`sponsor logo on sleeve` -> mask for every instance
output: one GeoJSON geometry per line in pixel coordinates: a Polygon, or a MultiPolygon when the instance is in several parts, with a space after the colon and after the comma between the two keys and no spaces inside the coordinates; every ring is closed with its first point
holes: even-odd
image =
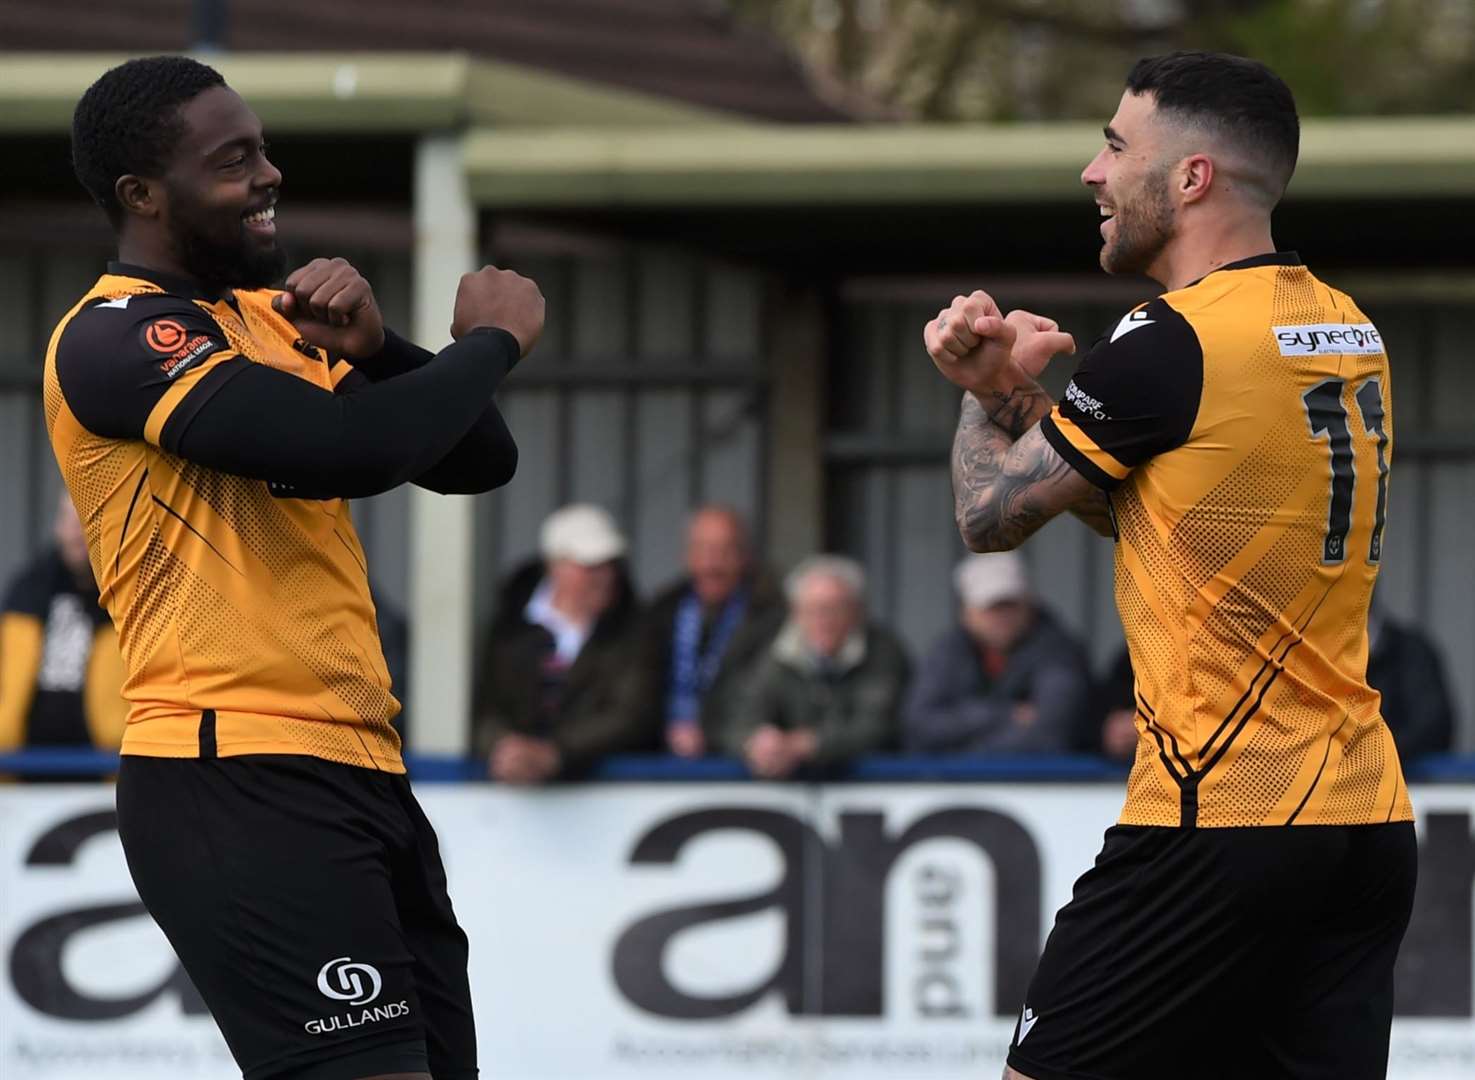
{"type": "Polygon", "coordinates": [[[143,343],[159,357],[159,366],[166,378],[172,379],[196,364],[202,359],[221,348],[221,344],[206,333],[191,332],[181,323],[174,319],[160,318],[148,323],[143,332],[143,343]]]}
{"type": "Polygon", "coordinates": [[[1111,420],[1110,416],[1105,410],[1102,402],[1087,394],[1078,387],[1073,379],[1068,385],[1065,392],[1065,401],[1087,417],[1100,421],[1111,420]]]}
{"type": "Polygon", "coordinates": [[[1377,329],[1370,323],[1355,324],[1311,324],[1295,326],[1276,326],[1272,327],[1281,355],[1286,356],[1336,355],[1375,355],[1384,352],[1384,345],[1377,329]]]}

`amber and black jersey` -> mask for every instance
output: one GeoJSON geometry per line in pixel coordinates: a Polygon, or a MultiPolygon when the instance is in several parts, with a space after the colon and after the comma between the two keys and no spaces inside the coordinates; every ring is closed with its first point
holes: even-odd
{"type": "Polygon", "coordinates": [[[1350,298],[1317,280],[1292,252],[1235,262],[1130,312],[1092,348],[1041,430],[1053,447],[1080,472],[1109,493],[1117,529],[1116,594],[1135,674],[1139,743],[1121,823],[1139,825],[1253,826],[1295,824],[1355,824],[1408,820],[1413,816],[1394,744],[1365,675],[1368,655],[1367,612],[1381,556],[1393,435],[1388,359],[1378,331],[1350,298]]]}
{"type": "Polygon", "coordinates": [[[516,455],[491,396],[518,356],[516,342],[502,330],[477,331],[435,357],[390,335],[383,353],[356,366],[309,344],[270,305],[275,291],[257,290],[212,297],[190,283],[124,264],[114,264],[60,322],[50,341],[44,375],[44,415],[56,457],[83,524],[102,603],[114,621],[124,661],[129,714],[121,748],[125,754],[166,757],[303,754],[347,764],[401,773],[399,739],[389,723],[398,710],[380,647],[363,550],[352,523],[348,500],[413,480],[439,490],[475,490],[506,482],[516,455]]]}

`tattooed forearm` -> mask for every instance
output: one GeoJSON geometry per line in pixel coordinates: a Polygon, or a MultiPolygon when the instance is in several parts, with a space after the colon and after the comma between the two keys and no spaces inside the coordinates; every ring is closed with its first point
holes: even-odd
{"type": "Polygon", "coordinates": [[[966,523],[992,492],[1002,471],[1003,461],[1014,442],[1002,429],[993,424],[973,394],[967,392],[963,397],[962,409],[952,448],[952,479],[955,502],[955,518],[965,541],[971,549],[976,550],[966,523]]]}
{"type": "Polygon", "coordinates": [[[1032,380],[1020,373],[1019,382],[1007,390],[989,390],[985,399],[987,419],[1007,434],[1011,440],[1016,440],[1051,412],[1053,401],[1045,390],[1032,380]]]}
{"type": "MultiPolygon", "coordinates": [[[[991,390],[984,398],[988,403],[986,419],[1016,440],[1050,413],[1054,402],[1041,386],[1022,372],[1015,369],[1016,382],[1009,391],[991,390]]],[[[1075,505],[1069,508],[1070,512],[1099,535],[1114,539],[1115,531],[1107,495],[1093,488],[1075,505]]]]}
{"type": "Polygon", "coordinates": [[[1012,549],[1061,511],[1075,511],[1095,530],[1111,536],[1109,513],[1104,497],[1057,454],[1033,424],[1016,442],[1003,427],[991,421],[978,401],[969,393],[965,398],[953,447],[952,464],[956,522],[967,546],[975,552],[1012,549]]]}

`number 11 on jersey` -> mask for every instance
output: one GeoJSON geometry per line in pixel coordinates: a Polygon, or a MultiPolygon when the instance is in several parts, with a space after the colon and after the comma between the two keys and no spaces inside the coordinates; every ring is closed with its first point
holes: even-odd
{"type": "MultiPolygon", "coordinates": [[[[1345,561],[1346,538],[1351,526],[1351,513],[1356,475],[1351,432],[1342,399],[1345,380],[1328,379],[1312,387],[1302,397],[1313,438],[1327,435],[1332,472],[1327,531],[1324,543],[1323,564],[1335,564],[1345,561]]],[[[1364,381],[1354,394],[1365,435],[1375,437],[1378,474],[1375,517],[1367,555],[1368,564],[1379,563],[1381,555],[1381,540],[1386,518],[1387,481],[1389,469],[1386,452],[1388,442],[1381,381],[1373,377],[1364,381]]]]}

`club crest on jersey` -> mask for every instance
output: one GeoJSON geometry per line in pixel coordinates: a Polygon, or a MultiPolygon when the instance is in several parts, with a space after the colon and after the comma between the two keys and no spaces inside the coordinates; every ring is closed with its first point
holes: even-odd
{"type": "Polygon", "coordinates": [[[317,348],[302,337],[297,337],[292,344],[292,349],[313,360],[319,360],[324,359],[317,348]]]}
{"type": "Polygon", "coordinates": [[[146,347],[160,356],[159,367],[167,379],[174,378],[220,347],[208,334],[200,333],[191,334],[184,325],[174,319],[160,318],[152,321],[143,329],[143,341],[146,347]]]}

